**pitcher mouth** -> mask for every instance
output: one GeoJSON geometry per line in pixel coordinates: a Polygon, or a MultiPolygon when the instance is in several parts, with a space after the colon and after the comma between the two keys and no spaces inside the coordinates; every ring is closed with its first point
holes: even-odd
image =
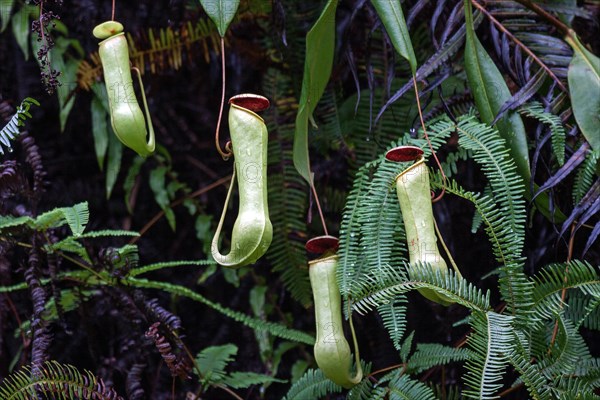
{"type": "Polygon", "coordinates": [[[385,156],[387,160],[395,162],[403,162],[414,161],[422,157],[424,152],[421,148],[414,146],[410,146],[399,146],[392,149],[387,152],[385,156]]]}
{"type": "Polygon", "coordinates": [[[266,97],[254,94],[240,94],[230,98],[229,103],[248,110],[255,112],[260,112],[265,110],[270,107],[270,102],[266,97]]]}
{"type": "Polygon", "coordinates": [[[311,239],[306,242],[305,248],[308,252],[317,254],[321,255],[328,251],[337,251],[339,244],[339,239],[336,237],[328,235],[323,235],[311,239]]]}

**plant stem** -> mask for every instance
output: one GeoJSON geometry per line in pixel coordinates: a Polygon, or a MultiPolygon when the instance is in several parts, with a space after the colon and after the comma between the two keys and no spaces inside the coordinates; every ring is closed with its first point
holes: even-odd
{"type": "Polygon", "coordinates": [[[314,182],[311,182],[310,185],[312,191],[315,199],[316,204],[319,214],[323,228],[325,235],[328,235],[328,232],[323,213],[320,205],[319,198],[314,185],[314,182]]]}
{"type": "Polygon", "coordinates": [[[223,113],[225,98],[226,72],[225,67],[225,52],[224,39],[222,36],[220,41],[221,51],[222,78],[222,87],[221,100],[219,112],[215,134],[215,145],[218,152],[222,157],[225,161],[229,159],[232,153],[229,141],[225,147],[225,151],[221,150],[219,138],[220,128],[223,113]]]}
{"type": "MultiPolygon", "coordinates": [[[[574,242],[575,232],[575,222],[571,226],[571,230],[569,242],[568,247],[568,251],[564,276],[563,281],[564,285],[561,292],[561,299],[560,308],[562,309],[565,301],[567,288],[569,267],[568,263],[571,261],[573,253],[574,242]]],[[[552,335],[548,349],[547,353],[551,354],[558,332],[558,328],[559,322],[557,318],[554,326],[552,335]]]]}
{"type": "Polygon", "coordinates": [[[442,192],[437,196],[432,199],[432,204],[442,199],[445,193],[445,188],[447,183],[447,179],[444,172],[440,162],[432,145],[427,133],[422,111],[416,79],[416,76],[413,77],[413,82],[419,117],[422,129],[427,142],[432,154],[441,173],[443,181],[442,184],[442,192]]]}

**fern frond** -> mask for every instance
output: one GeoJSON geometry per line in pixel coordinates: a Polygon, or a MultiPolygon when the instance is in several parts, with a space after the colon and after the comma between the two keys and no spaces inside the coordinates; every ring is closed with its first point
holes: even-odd
{"type": "Polygon", "coordinates": [[[199,294],[185,287],[166,282],[152,281],[138,278],[126,277],[123,282],[135,287],[142,288],[146,288],[159,289],[172,294],[186,297],[199,302],[208,306],[224,315],[237,321],[256,331],[264,331],[268,332],[274,336],[310,345],[314,344],[314,337],[297,330],[288,328],[282,325],[273,322],[265,321],[251,317],[243,313],[230,309],[210,300],[199,294]]]}
{"type": "Polygon", "coordinates": [[[507,220],[513,232],[511,251],[519,257],[522,252],[524,240],[524,226],[526,217],[524,195],[524,185],[522,180],[516,172],[516,166],[509,153],[504,141],[494,129],[478,121],[473,117],[468,117],[460,120],[456,127],[459,135],[459,145],[473,152],[473,159],[480,165],[492,188],[494,199],[502,211],[507,216],[507,220]]]}
{"type": "Polygon", "coordinates": [[[128,275],[132,277],[153,271],[182,266],[203,266],[216,265],[216,262],[213,260],[179,260],[177,261],[171,261],[149,264],[145,266],[132,269],[128,275]]]}
{"type": "Polygon", "coordinates": [[[573,291],[568,291],[568,306],[564,309],[565,317],[571,320],[577,329],[582,326],[588,329],[595,330],[600,330],[600,297],[594,297],[588,296],[579,291],[573,291]]]}
{"type": "Polygon", "coordinates": [[[538,102],[530,102],[520,107],[519,110],[521,113],[533,118],[549,126],[552,137],[552,149],[560,167],[564,164],[565,154],[565,141],[566,133],[560,117],[544,110],[542,104],[538,102]]]}
{"type": "Polygon", "coordinates": [[[404,237],[404,233],[399,204],[393,183],[396,176],[405,169],[407,165],[384,160],[378,166],[370,182],[369,189],[362,204],[358,220],[360,227],[360,248],[366,249],[363,269],[366,273],[383,265],[398,265],[406,260],[406,249],[404,237]]]}
{"type": "Polygon", "coordinates": [[[40,215],[35,219],[33,224],[36,229],[42,231],[52,228],[60,227],[65,224],[68,224],[74,236],[80,236],[85,228],[89,220],[89,211],[87,202],[82,202],[69,207],[56,208],[40,215]]]}
{"type": "Polygon", "coordinates": [[[87,232],[80,235],[79,238],[89,238],[110,237],[122,237],[120,236],[137,237],[141,235],[138,232],[125,230],[114,230],[109,229],[105,230],[100,230],[87,232]]]}
{"type": "Polygon", "coordinates": [[[373,382],[369,379],[363,379],[362,381],[351,389],[347,395],[346,400],[369,400],[373,399],[373,392],[374,386],[373,382]]]}
{"type": "Polygon", "coordinates": [[[514,345],[511,351],[505,352],[510,363],[519,374],[521,380],[526,386],[533,400],[552,400],[547,378],[542,374],[538,365],[531,362],[532,357],[527,350],[530,347],[523,335],[515,332],[513,336],[514,340],[514,345]]]}
{"type": "Polygon", "coordinates": [[[359,220],[360,214],[359,212],[360,206],[365,198],[369,185],[371,164],[367,164],[359,169],[356,175],[353,186],[347,198],[339,233],[340,243],[338,253],[340,259],[337,271],[337,279],[340,291],[343,297],[347,297],[352,290],[353,292],[353,287],[363,265],[361,252],[359,244],[360,237],[359,236],[360,227],[359,220]]]}
{"type": "Polygon", "coordinates": [[[585,379],[581,379],[577,377],[569,376],[571,377],[563,377],[555,381],[552,390],[556,398],[561,399],[594,400],[599,400],[600,396],[594,393],[594,387],[588,383],[585,379]]]}
{"type": "Polygon", "coordinates": [[[436,400],[432,389],[425,384],[417,380],[411,379],[408,375],[404,374],[390,381],[387,389],[389,392],[389,399],[392,400],[414,399],[427,400],[436,400]]]}
{"type": "Polygon", "coordinates": [[[514,348],[513,329],[513,317],[500,314],[491,311],[484,313],[476,311],[472,313],[470,321],[473,331],[466,342],[474,352],[473,357],[468,360],[466,364],[467,372],[463,378],[469,389],[464,392],[466,397],[476,399],[491,399],[496,398],[495,393],[502,385],[502,381],[507,359],[506,354],[514,348]]]}
{"type": "Polygon", "coordinates": [[[574,260],[568,263],[552,264],[542,269],[534,278],[534,284],[532,308],[535,314],[541,318],[552,319],[563,307],[561,299],[561,293],[563,289],[579,289],[585,294],[596,298],[600,297],[600,277],[596,268],[583,261],[574,260]],[[565,274],[567,278],[565,283],[565,274]]]}
{"type": "Polygon", "coordinates": [[[383,304],[378,307],[378,312],[382,319],[384,327],[387,329],[389,336],[396,350],[401,351],[402,347],[400,342],[406,329],[406,305],[407,301],[405,296],[399,295],[387,304],[383,304]]]}
{"type": "Polygon", "coordinates": [[[230,362],[234,361],[238,351],[238,347],[232,343],[223,345],[208,347],[202,350],[196,357],[196,364],[199,367],[200,371],[193,370],[198,373],[204,382],[205,384],[211,382],[217,382],[223,379],[226,374],[225,369],[230,362]]]}
{"type": "Polygon", "coordinates": [[[588,153],[582,165],[579,167],[576,175],[572,192],[573,200],[573,204],[575,205],[579,204],[585,195],[590,189],[596,177],[596,166],[600,157],[600,150],[595,150],[588,153]]]}
{"type": "Polygon", "coordinates": [[[574,373],[578,364],[592,358],[588,348],[580,334],[576,331],[571,321],[565,318],[562,312],[557,316],[558,328],[556,338],[553,345],[549,350],[548,356],[543,358],[538,362],[544,375],[553,380],[563,376],[567,376],[574,373]]]}
{"type": "Polygon", "coordinates": [[[364,281],[370,283],[363,286],[368,289],[353,298],[353,309],[361,314],[367,313],[373,309],[389,302],[399,295],[415,289],[426,288],[435,291],[472,310],[476,310],[484,313],[489,310],[489,292],[484,295],[479,289],[461,277],[456,276],[451,269],[443,275],[438,269],[433,268],[428,264],[410,266],[411,272],[409,279],[405,266],[400,268],[388,266],[383,266],[372,275],[365,276],[364,281]]]}
{"type": "Polygon", "coordinates": [[[328,394],[335,393],[339,393],[342,391],[342,387],[337,385],[323,375],[322,371],[319,369],[309,369],[289,390],[283,400],[293,400],[318,399],[328,394]]]}
{"type": "Polygon", "coordinates": [[[242,372],[236,371],[225,376],[221,382],[225,385],[230,387],[234,389],[244,389],[249,387],[255,385],[270,383],[286,383],[286,380],[279,379],[272,376],[258,373],[250,372],[242,372]]]}
{"type": "Polygon", "coordinates": [[[25,367],[19,371],[12,374],[0,385],[0,398],[7,400],[26,400],[38,397],[38,390],[51,398],[64,399],[71,398],[109,400],[124,400],[111,388],[106,386],[102,380],[86,370],[82,374],[72,365],[59,363],[55,361],[46,361],[40,370],[40,375],[32,377],[30,367],[25,367]]]}
{"type": "Polygon", "coordinates": [[[506,232],[503,242],[498,242],[498,246],[495,250],[501,250],[503,264],[500,268],[500,291],[507,304],[507,308],[512,314],[517,316],[517,325],[524,326],[528,323],[527,318],[531,303],[531,285],[523,271],[522,254],[524,243],[524,226],[526,217],[525,202],[523,197],[525,189],[522,178],[517,174],[515,162],[511,159],[504,141],[494,129],[478,121],[472,116],[460,119],[456,127],[459,137],[459,145],[473,152],[473,158],[481,167],[488,180],[492,190],[493,199],[499,212],[503,213],[506,232]]]}
{"type": "Polygon", "coordinates": [[[590,358],[578,363],[576,370],[575,375],[579,377],[587,383],[591,388],[596,389],[600,387],[600,358],[590,358]]]}
{"type": "Polygon", "coordinates": [[[448,154],[445,159],[442,163],[442,169],[447,177],[451,177],[457,174],[458,170],[458,161],[465,161],[469,158],[472,157],[472,153],[468,150],[460,146],[457,150],[448,154]]]}
{"type": "Polygon", "coordinates": [[[20,216],[16,217],[10,216],[4,216],[0,215],[0,231],[9,229],[19,227],[24,225],[29,227],[33,227],[34,223],[33,218],[26,216],[20,216]]]}
{"type": "Polygon", "coordinates": [[[4,127],[0,131],[0,154],[4,154],[5,149],[2,146],[6,147],[7,151],[12,151],[11,140],[14,140],[20,133],[19,127],[24,126],[26,118],[32,118],[32,115],[28,112],[32,104],[40,106],[39,101],[27,96],[17,108],[15,113],[4,127]]]}
{"type": "Polygon", "coordinates": [[[451,362],[457,362],[470,360],[474,355],[471,350],[464,348],[457,348],[435,343],[419,343],[414,354],[410,358],[406,365],[406,372],[412,374],[417,374],[434,367],[447,364],[451,362]]]}

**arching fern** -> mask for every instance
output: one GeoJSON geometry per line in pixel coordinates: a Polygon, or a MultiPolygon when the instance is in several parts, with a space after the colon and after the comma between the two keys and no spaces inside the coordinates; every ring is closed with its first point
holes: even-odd
{"type": "Polygon", "coordinates": [[[62,364],[56,361],[47,361],[40,370],[41,376],[30,376],[30,367],[25,367],[7,378],[0,386],[0,398],[7,400],[27,400],[33,398],[38,398],[38,393],[42,393],[49,399],[74,399],[124,400],[111,388],[106,386],[104,382],[87,370],[82,374],[74,366],[67,364],[62,364]]]}

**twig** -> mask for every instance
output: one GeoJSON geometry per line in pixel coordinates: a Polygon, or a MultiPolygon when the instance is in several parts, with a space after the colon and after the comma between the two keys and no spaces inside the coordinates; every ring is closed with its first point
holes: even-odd
{"type": "MultiPolygon", "coordinates": [[[[192,198],[199,196],[227,182],[231,179],[231,174],[218,180],[192,193],[170,203],[169,206],[171,208],[177,206],[181,204],[185,201],[192,198]]],[[[148,221],[140,231],[138,236],[133,238],[128,244],[135,244],[156,222],[162,218],[165,214],[164,210],[160,210],[150,221],[148,221]]]]}
{"type": "Polygon", "coordinates": [[[432,204],[440,200],[441,200],[445,193],[445,188],[447,184],[447,178],[435,151],[432,146],[431,142],[427,133],[420,102],[419,93],[416,80],[416,76],[414,76],[412,80],[413,80],[415,94],[420,121],[423,132],[428,144],[432,154],[441,173],[443,181],[442,184],[442,192],[437,196],[432,199],[432,204]]]}
{"type": "MultiPolygon", "coordinates": [[[[560,308],[562,309],[565,301],[567,288],[569,267],[568,263],[571,261],[573,253],[574,242],[575,232],[575,225],[574,222],[571,226],[571,232],[568,246],[567,263],[565,270],[563,281],[563,287],[561,293],[561,299],[560,308]]],[[[558,328],[559,322],[557,318],[554,326],[552,335],[547,353],[551,354],[558,332],[558,328]]]]}
{"type": "Polygon", "coordinates": [[[313,182],[311,182],[310,185],[312,191],[315,199],[316,204],[319,214],[323,228],[325,235],[329,235],[328,232],[324,217],[320,204],[318,196],[313,182]]]}

